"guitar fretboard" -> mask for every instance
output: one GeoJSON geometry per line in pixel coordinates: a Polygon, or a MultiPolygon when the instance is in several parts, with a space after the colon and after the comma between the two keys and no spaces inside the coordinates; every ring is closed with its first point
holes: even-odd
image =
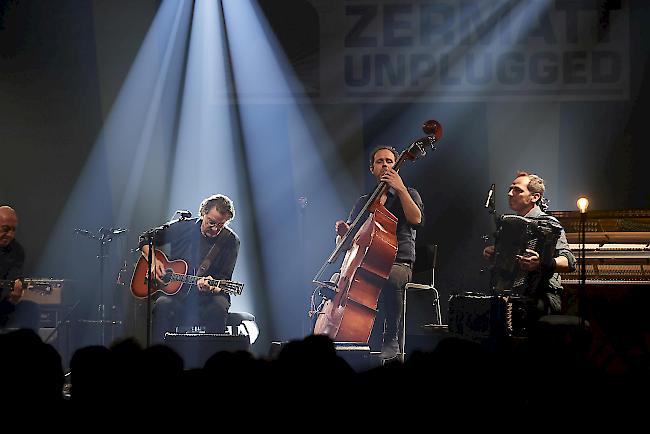
{"type": "MultiPolygon", "coordinates": [[[[192,285],[196,285],[196,282],[202,277],[191,275],[186,275],[173,273],[170,278],[175,281],[178,281],[192,285]]],[[[208,284],[212,286],[219,286],[222,281],[220,280],[209,279],[208,284]]]]}

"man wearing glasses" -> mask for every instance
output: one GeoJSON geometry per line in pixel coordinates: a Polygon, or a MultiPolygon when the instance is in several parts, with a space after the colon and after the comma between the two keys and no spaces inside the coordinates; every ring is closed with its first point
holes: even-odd
{"type": "MultiPolygon", "coordinates": [[[[172,296],[162,295],[155,302],[153,309],[153,341],[159,344],[163,341],[165,332],[174,332],[177,327],[190,326],[203,326],[208,333],[224,333],[226,326],[226,321],[231,297],[217,287],[209,286],[208,279],[231,280],[238,254],[240,242],[239,237],[227,224],[236,216],[232,200],[225,195],[217,194],[204,199],[199,206],[200,217],[192,219],[180,219],[162,227],[155,232],[154,241],[156,248],[168,244],[170,260],[184,259],[188,265],[187,274],[205,276],[197,281],[198,288],[184,285],[180,292],[172,296]]],[[[165,274],[164,264],[156,260],[156,277],[160,280],[165,274]]],[[[145,239],[141,239],[140,245],[144,258],[148,257],[149,248],[145,239]]]]}

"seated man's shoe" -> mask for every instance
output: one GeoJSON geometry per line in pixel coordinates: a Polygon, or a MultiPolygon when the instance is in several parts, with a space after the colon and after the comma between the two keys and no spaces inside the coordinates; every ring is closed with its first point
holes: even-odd
{"type": "Polygon", "coordinates": [[[397,338],[384,342],[379,356],[382,360],[386,361],[394,359],[398,356],[399,350],[399,344],[397,338]]]}

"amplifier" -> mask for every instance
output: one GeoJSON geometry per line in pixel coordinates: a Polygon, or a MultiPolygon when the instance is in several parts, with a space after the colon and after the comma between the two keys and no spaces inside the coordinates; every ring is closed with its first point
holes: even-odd
{"type": "Polygon", "coordinates": [[[62,300],[64,289],[67,285],[67,281],[63,279],[29,278],[31,279],[26,279],[26,290],[24,291],[22,299],[32,301],[42,305],[57,305],[62,303],[62,300]]]}

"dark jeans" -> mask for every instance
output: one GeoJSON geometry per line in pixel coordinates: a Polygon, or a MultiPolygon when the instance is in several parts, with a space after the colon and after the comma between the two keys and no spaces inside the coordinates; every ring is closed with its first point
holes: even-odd
{"type": "Polygon", "coordinates": [[[412,275],[411,267],[404,264],[393,264],[387,281],[382,289],[380,297],[385,317],[384,342],[389,343],[390,341],[402,336],[398,333],[401,328],[403,305],[403,298],[404,288],[407,283],[411,281],[412,275]]]}
{"type": "Polygon", "coordinates": [[[165,332],[174,332],[178,326],[204,326],[207,333],[223,333],[226,328],[226,323],[230,301],[226,296],[218,295],[206,295],[194,294],[185,298],[181,296],[162,296],[157,299],[153,308],[153,333],[152,342],[157,343],[163,343],[165,332]]]}

